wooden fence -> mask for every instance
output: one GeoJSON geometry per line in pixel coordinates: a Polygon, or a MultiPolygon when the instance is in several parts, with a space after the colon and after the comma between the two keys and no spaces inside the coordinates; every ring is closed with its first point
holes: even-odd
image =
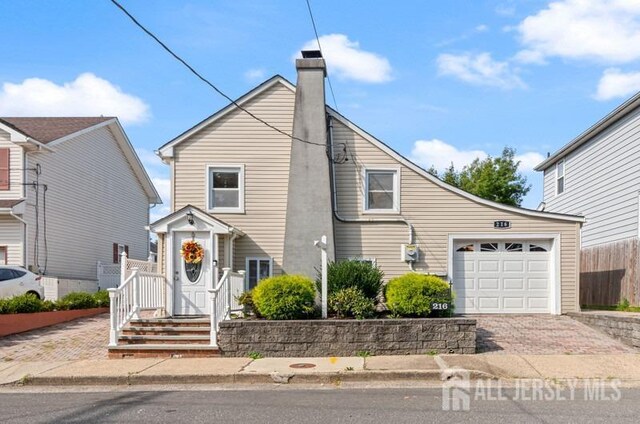
{"type": "Polygon", "coordinates": [[[626,298],[633,305],[640,305],[640,242],[637,237],[617,242],[581,249],[580,286],[580,305],[614,305],[626,298]]]}

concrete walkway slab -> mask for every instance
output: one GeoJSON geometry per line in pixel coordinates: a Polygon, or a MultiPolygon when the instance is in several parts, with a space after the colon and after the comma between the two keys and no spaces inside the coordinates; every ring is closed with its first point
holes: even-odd
{"type": "Polygon", "coordinates": [[[84,360],[72,362],[62,367],[56,368],[44,373],[40,374],[41,377],[49,377],[53,378],[60,377],[65,378],[79,376],[106,377],[127,377],[132,374],[140,373],[148,368],[168,359],[154,358],[146,359],[105,360],[84,360]]]}
{"type": "Polygon", "coordinates": [[[529,362],[540,374],[543,378],[552,379],[557,378],[561,379],[582,378],[618,378],[628,380],[640,380],[640,355],[581,355],[577,357],[573,355],[523,355],[523,358],[529,362]]]}
{"type": "Polygon", "coordinates": [[[149,376],[170,375],[179,376],[192,375],[196,376],[203,375],[217,375],[234,374],[241,371],[245,367],[253,361],[248,358],[182,358],[180,359],[169,359],[151,366],[138,374],[141,376],[149,376]]]}
{"type": "Polygon", "coordinates": [[[66,366],[67,362],[46,361],[48,362],[15,362],[10,366],[5,368],[0,371],[0,385],[16,383],[30,376],[39,375],[45,372],[66,366]]]}
{"type": "Polygon", "coordinates": [[[328,373],[334,373],[349,370],[356,371],[360,371],[364,369],[364,358],[358,357],[327,357],[323,358],[265,358],[256,360],[250,363],[240,374],[260,373],[267,374],[275,372],[282,374],[305,374],[328,373]],[[309,364],[313,366],[307,368],[303,367],[297,367],[296,364],[309,364]]]}
{"type": "Polygon", "coordinates": [[[515,355],[444,355],[440,357],[449,367],[454,368],[456,367],[471,370],[479,371],[502,378],[540,378],[540,373],[523,358],[515,355]]]}
{"type": "Polygon", "coordinates": [[[409,355],[407,356],[379,356],[367,357],[365,360],[365,369],[368,370],[421,370],[439,370],[440,368],[433,356],[421,355],[409,355]]]}

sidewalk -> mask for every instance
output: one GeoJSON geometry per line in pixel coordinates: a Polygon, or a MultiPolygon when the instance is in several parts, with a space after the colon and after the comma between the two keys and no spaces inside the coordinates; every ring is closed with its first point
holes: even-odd
{"type": "Polygon", "coordinates": [[[452,369],[460,368],[470,371],[471,378],[514,379],[540,379],[557,380],[598,378],[603,379],[617,379],[633,385],[640,385],[640,354],[619,354],[615,355],[492,355],[384,356],[363,358],[357,357],[322,358],[267,358],[254,360],[247,358],[140,359],[110,360],[91,360],[40,362],[14,362],[0,363],[0,385],[10,385],[21,384],[49,386],[74,385],[132,385],[155,384],[211,384],[234,383],[252,384],[277,383],[319,383],[338,384],[342,382],[441,381],[451,374],[452,369]]]}

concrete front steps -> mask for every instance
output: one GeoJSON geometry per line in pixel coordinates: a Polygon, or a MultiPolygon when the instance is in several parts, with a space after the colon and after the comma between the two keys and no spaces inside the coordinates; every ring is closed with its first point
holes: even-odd
{"type": "Polygon", "coordinates": [[[172,318],[152,318],[132,320],[122,331],[118,341],[118,347],[109,347],[109,358],[117,359],[128,358],[183,358],[206,357],[216,357],[220,356],[219,348],[210,346],[210,319],[206,317],[174,317],[172,318]]]}

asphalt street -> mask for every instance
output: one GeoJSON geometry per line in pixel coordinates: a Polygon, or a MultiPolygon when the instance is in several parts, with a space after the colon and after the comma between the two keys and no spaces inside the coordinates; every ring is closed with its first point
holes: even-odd
{"type": "Polygon", "coordinates": [[[514,399],[516,390],[508,389],[487,397],[486,393],[478,398],[476,393],[470,392],[469,411],[443,411],[443,392],[441,388],[323,389],[282,388],[261,390],[159,391],[63,392],[4,392],[0,394],[0,407],[3,423],[193,423],[347,423],[517,423],[637,423],[640,415],[640,389],[620,389],[619,394],[614,391],[585,393],[577,388],[573,395],[567,390],[562,393],[548,392],[546,400],[520,393],[521,399],[514,399]]]}

